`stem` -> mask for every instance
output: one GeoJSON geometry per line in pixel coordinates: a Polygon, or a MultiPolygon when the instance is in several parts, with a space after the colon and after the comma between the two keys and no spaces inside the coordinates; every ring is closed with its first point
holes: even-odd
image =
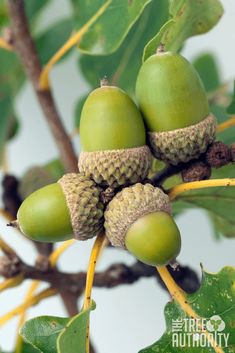
{"type": "Polygon", "coordinates": [[[79,31],[72,35],[69,39],[58,51],[50,60],[44,68],[41,74],[40,79],[40,85],[39,83],[40,90],[45,91],[49,89],[49,78],[48,80],[49,73],[53,66],[57,63],[59,59],[65,55],[73,46],[77,45],[83,36],[94,23],[104,12],[110,4],[112,0],[108,0],[105,4],[100,7],[100,8],[88,21],[79,31]]]}
{"type": "Polygon", "coordinates": [[[212,187],[224,187],[235,186],[235,179],[233,178],[225,178],[223,179],[215,179],[198,181],[181,184],[174,187],[169,190],[168,193],[170,200],[173,200],[180,195],[180,194],[191,190],[212,187]]]}
{"type": "Polygon", "coordinates": [[[0,318],[0,326],[2,326],[8,322],[11,319],[16,316],[20,314],[28,308],[37,304],[42,300],[49,297],[54,296],[56,293],[57,295],[57,290],[52,288],[49,288],[42,291],[38,294],[32,297],[24,303],[18,306],[6,314],[1,317],[0,318]]]}
{"type": "MultiPolygon", "coordinates": [[[[179,304],[182,309],[189,317],[194,319],[198,319],[199,317],[190,305],[187,300],[187,296],[185,292],[177,285],[172,277],[166,267],[157,267],[157,270],[159,274],[166,286],[169,292],[175,301],[179,304]]],[[[208,342],[210,342],[216,353],[224,353],[223,349],[217,346],[217,345],[213,338],[212,339],[210,335],[199,323],[200,330],[206,335],[208,342]]]]}
{"type": "Polygon", "coordinates": [[[69,247],[75,243],[77,241],[74,239],[70,239],[72,240],[65,241],[62,245],[55,249],[49,257],[49,261],[52,268],[55,267],[57,262],[59,258],[67,249],[69,247]]]}
{"type": "MultiPolygon", "coordinates": [[[[23,325],[25,323],[27,310],[25,308],[20,315],[18,323],[17,336],[15,348],[15,353],[21,353],[22,351],[23,342],[23,338],[19,335],[19,331],[20,329],[23,325]]],[[[25,298],[24,302],[27,302],[33,295],[37,288],[40,283],[39,281],[33,281],[28,290],[25,298]]]]}
{"type": "Polygon", "coordinates": [[[0,48],[10,51],[13,51],[13,46],[6,42],[6,40],[4,38],[0,37],[0,48]]]}
{"type": "Polygon", "coordinates": [[[24,7],[24,0],[8,0],[9,14],[11,19],[14,39],[14,47],[21,61],[26,73],[31,81],[44,114],[60,154],[61,160],[67,172],[77,171],[77,158],[74,152],[71,141],[64,128],[52,95],[50,91],[42,92],[38,91],[39,80],[41,72],[41,66],[30,31],[24,7]]]}
{"type": "Polygon", "coordinates": [[[157,49],[156,54],[161,54],[165,53],[165,47],[163,43],[160,43],[157,49]]]}
{"type": "Polygon", "coordinates": [[[12,258],[16,258],[18,257],[15,251],[0,237],[0,248],[4,254],[8,255],[7,256],[11,258],[14,257],[12,258]]]}
{"type": "Polygon", "coordinates": [[[7,289],[15,287],[19,285],[23,282],[24,278],[25,277],[21,274],[18,275],[13,277],[5,280],[5,281],[0,284],[0,293],[7,289]]]}
{"type": "MultiPolygon", "coordinates": [[[[91,304],[91,295],[93,284],[96,265],[98,259],[105,244],[107,240],[106,239],[105,234],[102,235],[98,236],[97,236],[92,249],[89,262],[86,280],[85,295],[84,301],[83,310],[85,310],[89,308],[91,304]]],[[[87,326],[86,345],[86,353],[89,353],[90,349],[89,334],[89,321],[87,326]]]]}
{"type": "Polygon", "coordinates": [[[235,118],[234,114],[231,118],[226,121],[222,123],[217,126],[217,133],[221,132],[228,128],[235,126],[235,118]]]}
{"type": "MultiPolygon", "coordinates": [[[[74,293],[68,290],[60,291],[60,295],[66,309],[69,315],[69,316],[73,316],[77,314],[78,312],[77,301],[77,297],[76,293],[74,293]]],[[[56,265],[60,257],[71,245],[75,243],[76,239],[72,239],[65,242],[60,246],[52,252],[52,253],[49,257],[49,261],[52,268],[54,268],[56,265]]]]}
{"type": "MultiPolygon", "coordinates": [[[[62,299],[70,316],[77,314],[77,298],[75,294],[68,292],[70,291],[65,291],[65,292],[61,294],[62,299]],[[69,299],[71,300],[66,300],[69,299]]],[[[63,243],[63,244],[53,251],[49,258],[50,263],[51,267],[55,267],[57,262],[59,258],[66,249],[76,241],[74,240],[70,240],[63,243]]],[[[37,281],[33,281],[27,293],[25,298],[24,303],[26,303],[32,298],[34,293],[40,284],[40,281],[35,280],[37,281]]],[[[20,315],[18,324],[18,328],[17,333],[23,325],[25,321],[27,311],[28,307],[26,307],[22,312],[20,315]]],[[[17,335],[15,353],[21,353],[21,352],[23,341],[22,337],[19,335],[17,335]]]]}

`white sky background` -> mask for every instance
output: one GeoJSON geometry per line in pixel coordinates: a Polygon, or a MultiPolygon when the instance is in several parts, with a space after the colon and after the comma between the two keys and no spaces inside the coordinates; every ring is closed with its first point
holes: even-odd
{"type": "MultiPolygon", "coordinates": [[[[134,285],[124,286],[109,290],[95,289],[93,295],[98,307],[91,315],[92,321],[91,332],[99,353],[135,353],[161,336],[165,327],[163,312],[164,306],[168,299],[168,295],[156,285],[154,279],[143,279],[134,285]]],[[[22,125],[20,134],[9,147],[10,165],[13,171],[20,175],[29,165],[43,163],[56,155],[56,149],[30,86],[26,85],[18,99],[17,106],[22,125]]],[[[200,261],[204,264],[205,269],[212,271],[217,271],[225,265],[235,265],[234,255],[235,245],[235,240],[223,240],[219,242],[214,241],[211,227],[204,213],[195,209],[176,219],[182,234],[182,251],[178,259],[184,264],[189,264],[200,272],[200,261]]],[[[221,65],[221,74],[224,79],[232,81],[234,74],[235,52],[234,48],[235,30],[234,24],[235,12],[235,0],[222,0],[226,12],[217,27],[207,34],[190,39],[184,49],[184,54],[188,59],[192,59],[201,52],[212,51],[216,54],[221,65]]],[[[55,97],[68,132],[72,130],[73,123],[72,119],[75,99],[86,90],[85,82],[76,73],[76,55],[72,55],[69,59],[54,69],[51,76],[55,97]]],[[[76,244],[62,256],[60,264],[64,271],[77,271],[86,267],[92,242],[76,244]]],[[[0,220],[0,233],[18,252],[29,263],[33,263],[35,256],[35,251],[31,244],[12,230],[6,229],[4,221],[0,220]]],[[[0,315],[4,314],[14,306],[21,302],[29,285],[29,281],[19,288],[0,294],[0,315]]],[[[61,316],[66,315],[59,298],[52,298],[29,310],[29,317],[45,314],[61,316]]],[[[134,258],[123,252],[114,250],[106,250],[97,268],[104,269],[114,261],[132,264],[134,258]]],[[[49,24],[51,20],[55,20],[69,11],[67,0],[54,0],[44,17],[44,21],[49,24]]],[[[12,349],[14,342],[13,338],[17,320],[12,320],[7,325],[0,329],[0,346],[6,350],[12,349]]]]}

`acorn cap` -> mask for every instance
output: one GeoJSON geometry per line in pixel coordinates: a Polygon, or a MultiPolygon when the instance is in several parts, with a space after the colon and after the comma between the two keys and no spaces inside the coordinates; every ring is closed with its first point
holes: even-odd
{"type": "Polygon", "coordinates": [[[151,168],[152,156],[149,147],[145,145],[140,147],[124,149],[102,151],[88,152],[82,152],[79,156],[79,170],[98,184],[104,186],[117,187],[123,185],[133,184],[141,181],[147,177],[150,166],[151,168]]]}
{"type": "Polygon", "coordinates": [[[146,184],[144,185],[139,183],[124,189],[115,196],[108,206],[105,212],[105,221],[104,225],[107,236],[113,246],[125,248],[125,237],[128,230],[133,223],[141,217],[150,213],[161,211],[171,214],[171,205],[168,196],[160,189],[155,187],[150,184],[146,184]]]}
{"type": "Polygon", "coordinates": [[[184,128],[174,130],[170,131],[158,132],[148,132],[149,142],[153,153],[156,158],[164,161],[171,164],[176,165],[181,162],[187,162],[193,159],[198,158],[201,154],[205,152],[208,146],[214,141],[216,132],[216,120],[214,116],[210,113],[205,119],[198,123],[194,125],[184,128]]]}
{"type": "Polygon", "coordinates": [[[76,239],[85,240],[93,237],[99,234],[103,226],[103,211],[104,207],[100,200],[100,195],[101,189],[91,180],[82,174],[70,173],[65,175],[57,182],[60,184],[65,195],[68,208],[69,208],[72,226],[74,232],[74,236],[76,239]]]}

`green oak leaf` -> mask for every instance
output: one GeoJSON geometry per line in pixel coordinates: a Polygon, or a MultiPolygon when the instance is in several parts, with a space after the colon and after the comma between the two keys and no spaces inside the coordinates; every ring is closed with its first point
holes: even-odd
{"type": "MultiPolygon", "coordinates": [[[[78,44],[78,48],[84,53],[95,55],[103,55],[112,53],[118,48],[146,6],[152,0],[112,0],[106,10],[91,27],[78,44]]],[[[98,0],[94,1],[86,0],[71,0],[73,7],[73,11],[75,19],[75,24],[77,28],[81,28],[107,1],[108,0],[98,0]]]]}
{"type": "Polygon", "coordinates": [[[23,340],[39,351],[41,353],[76,353],[86,351],[83,348],[85,344],[86,334],[86,326],[89,319],[90,311],[94,309],[95,305],[93,302],[90,308],[81,312],[73,317],[69,318],[64,318],[49,316],[45,316],[37,317],[27,321],[20,330],[20,334],[23,338],[23,340]]]}
{"type": "MultiPolygon", "coordinates": [[[[226,111],[226,108],[222,106],[216,104],[212,104],[210,107],[210,111],[216,116],[218,124],[219,124],[229,119],[229,116],[226,111]]],[[[223,141],[225,143],[229,145],[230,144],[234,143],[235,139],[234,137],[235,135],[235,126],[233,126],[217,134],[217,140],[223,141]]]]}
{"type": "Polygon", "coordinates": [[[86,333],[87,325],[89,321],[90,311],[95,309],[95,303],[93,302],[90,309],[84,310],[79,314],[71,319],[68,323],[64,329],[59,335],[57,341],[57,347],[58,353],[81,353],[86,351],[85,344],[86,346],[86,333]]]}
{"type": "Polygon", "coordinates": [[[147,41],[149,41],[167,19],[168,15],[168,4],[166,0],[154,0],[147,6],[136,23],[130,31],[122,44],[115,53],[105,56],[97,56],[95,57],[86,55],[82,55],[79,61],[79,65],[85,78],[93,89],[99,85],[99,80],[105,76],[107,76],[111,83],[119,86],[132,95],[134,94],[136,78],[141,65],[143,49],[147,41]]]}
{"type": "Polygon", "coordinates": [[[10,98],[6,96],[2,98],[0,98],[0,166],[2,161],[4,149],[5,144],[8,138],[9,126],[9,117],[11,116],[12,108],[12,102],[10,98]]]}
{"type": "Polygon", "coordinates": [[[6,141],[15,136],[18,130],[19,122],[15,117],[14,104],[13,104],[15,97],[21,88],[25,78],[25,76],[23,72],[18,59],[14,53],[3,50],[0,49],[1,60],[0,71],[0,165],[1,163],[3,149],[5,145],[6,141]]]}
{"type": "Polygon", "coordinates": [[[218,236],[222,235],[227,238],[235,238],[235,219],[232,221],[225,220],[225,219],[219,216],[213,214],[211,215],[210,216],[211,220],[215,229],[216,233],[218,236]]]}
{"type": "MultiPolygon", "coordinates": [[[[46,64],[49,60],[58,50],[68,39],[72,32],[74,27],[73,21],[69,18],[60,21],[56,23],[44,32],[38,36],[35,40],[37,50],[39,54],[42,64],[46,64]]],[[[71,53],[70,50],[67,54],[71,53]]],[[[63,56],[64,59],[67,55],[63,56]]]]}
{"type": "MultiPolygon", "coordinates": [[[[214,342],[221,348],[221,352],[228,353],[235,353],[235,332],[234,328],[235,308],[234,304],[235,298],[235,268],[229,267],[225,267],[218,273],[213,274],[203,271],[201,285],[198,291],[192,294],[187,294],[185,300],[195,312],[198,318],[198,322],[204,326],[206,331],[213,337],[214,342]]],[[[194,320],[190,321],[190,318],[176,300],[173,300],[165,306],[166,331],[160,339],[149,347],[143,349],[138,353],[215,353],[216,351],[212,346],[208,345],[204,335],[201,330],[196,328],[194,320]],[[180,338],[182,343],[185,336],[185,347],[180,346],[180,338]],[[201,342],[205,342],[205,347],[202,346],[201,342]],[[196,342],[193,348],[193,340],[196,342]],[[190,322],[193,325],[189,327],[190,322]],[[175,331],[178,327],[179,331],[175,331]]]]}
{"type": "Polygon", "coordinates": [[[221,82],[219,69],[218,64],[216,60],[216,57],[211,53],[204,53],[197,57],[193,60],[193,64],[200,76],[203,82],[205,88],[207,92],[210,92],[216,89],[220,86],[221,82]]]}
{"type": "Polygon", "coordinates": [[[7,6],[6,2],[2,2],[1,0],[0,7],[0,28],[4,27],[8,25],[9,21],[7,6]]]}
{"type": "Polygon", "coordinates": [[[24,1],[25,5],[25,9],[27,17],[32,21],[32,19],[34,19],[46,5],[48,5],[50,1],[48,0],[40,0],[34,1],[30,0],[26,0],[24,1]]]}
{"type": "MultiPolygon", "coordinates": [[[[173,203],[173,210],[175,214],[178,214],[185,210],[189,208],[200,208],[210,212],[212,214],[223,219],[226,222],[234,224],[235,216],[235,187],[231,186],[232,187],[214,187],[196,190],[192,190],[181,194],[173,203]]],[[[218,169],[213,170],[211,178],[217,179],[224,178],[235,178],[235,171],[234,164],[231,164],[218,169]]]]}
{"type": "Polygon", "coordinates": [[[69,323],[70,318],[64,318],[49,316],[40,316],[42,317],[37,317],[27,321],[20,330],[20,334],[26,342],[43,353],[57,353],[56,344],[56,340],[60,333],[65,327],[69,323]]]}
{"type": "Polygon", "coordinates": [[[0,69],[0,89],[1,97],[5,94],[9,96],[10,95],[15,96],[18,92],[20,88],[21,88],[25,78],[21,65],[15,53],[0,49],[1,62],[0,69]]]}
{"type": "Polygon", "coordinates": [[[230,114],[235,114],[235,80],[234,82],[234,86],[233,91],[232,100],[230,104],[227,109],[227,113],[230,114]]]}
{"type": "MultiPolygon", "coordinates": [[[[162,32],[163,28],[159,31],[162,42],[168,50],[177,51],[181,48],[185,40],[193,36],[205,33],[215,26],[223,14],[223,9],[219,0],[179,0],[170,0],[169,4],[170,4],[169,8],[170,18],[173,22],[167,29],[166,27],[163,34],[162,32]]],[[[156,34],[156,45],[154,48],[152,40],[146,45],[144,52],[143,61],[144,61],[150,56],[154,54],[159,43],[159,38],[156,34]]]]}

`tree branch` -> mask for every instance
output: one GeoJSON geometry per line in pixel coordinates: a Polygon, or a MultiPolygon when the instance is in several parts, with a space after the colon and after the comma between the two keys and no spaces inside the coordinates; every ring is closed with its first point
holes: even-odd
{"type": "Polygon", "coordinates": [[[9,12],[12,24],[14,48],[20,59],[27,75],[31,81],[39,102],[58,148],[62,162],[67,172],[78,171],[77,163],[77,159],[73,149],[72,143],[64,128],[52,95],[50,91],[42,92],[39,91],[39,80],[41,72],[41,66],[39,58],[36,51],[34,43],[31,36],[27,18],[25,12],[23,0],[8,0],[9,12]]]}
{"type": "MultiPolygon", "coordinates": [[[[51,268],[46,271],[41,270],[37,268],[24,263],[19,257],[17,263],[17,268],[14,268],[14,273],[10,272],[11,266],[9,265],[10,259],[6,262],[4,257],[0,259],[0,275],[6,278],[10,278],[14,275],[22,274],[25,279],[40,280],[49,283],[52,287],[56,289],[61,293],[69,293],[74,296],[73,299],[78,298],[84,290],[86,279],[86,272],[72,273],[65,273],[51,268]]],[[[138,261],[131,266],[129,266],[120,263],[112,265],[102,272],[96,272],[94,280],[94,286],[101,288],[112,288],[124,284],[131,284],[142,278],[156,277],[164,289],[164,285],[157,274],[155,268],[144,264],[138,261]]],[[[194,271],[188,267],[178,266],[176,270],[168,266],[169,270],[175,280],[182,289],[189,293],[191,293],[198,289],[199,285],[199,281],[198,277],[194,271]]],[[[69,308],[71,313],[73,309],[69,308]]]]}

